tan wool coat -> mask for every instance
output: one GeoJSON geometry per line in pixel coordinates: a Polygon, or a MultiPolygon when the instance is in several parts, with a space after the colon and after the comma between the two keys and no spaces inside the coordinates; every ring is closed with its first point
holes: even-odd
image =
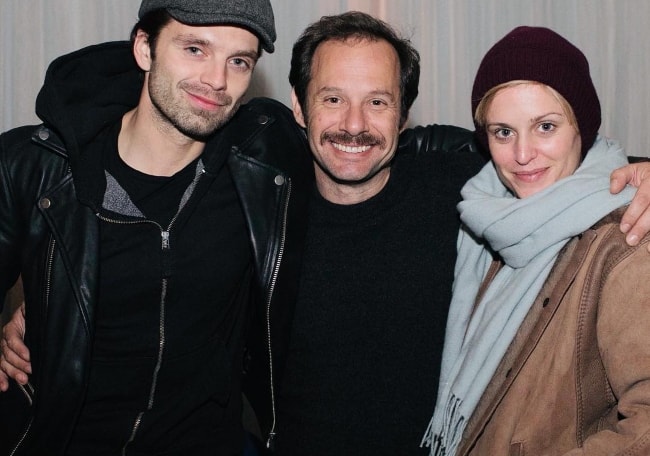
{"type": "MultiPolygon", "coordinates": [[[[623,210],[616,210],[565,246],[540,293],[524,321],[468,423],[457,456],[490,456],[611,455],[650,456],[650,254],[647,250],[650,234],[636,247],[627,246],[618,226],[623,210]]],[[[495,261],[482,288],[489,284],[500,265],[495,261]]]]}

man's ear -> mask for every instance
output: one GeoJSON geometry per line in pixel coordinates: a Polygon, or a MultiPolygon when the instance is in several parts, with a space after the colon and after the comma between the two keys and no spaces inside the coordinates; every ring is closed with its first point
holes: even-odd
{"type": "Polygon", "coordinates": [[[301,127],[306,128],[306,124],[302,109],[299,102],[293,87],[291,93],[291,98],[292,106],[294,117],[296,121],[301,127]]]}
{"type": "Polygon", "coordinates": [[[141,30],[137,30],[133,45],[133,50],[134,56],[138,65],[142,70],[146,72],[150,71],[151,67],[151,51],[148,39],[148,34],[141,30]]]}

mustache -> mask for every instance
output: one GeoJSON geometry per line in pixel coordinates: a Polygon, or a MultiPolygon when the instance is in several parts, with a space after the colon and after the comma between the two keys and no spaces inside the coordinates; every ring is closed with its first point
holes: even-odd
{"type": "Polygon", "coordinates": [[[223,106],[230,106],[233,102],[233,98],[225,92],[212,90],[207,88],[203,85],[199,85],[188,82],[183,82],[179,84],[180,88],[190,93],[201,96],[205,98],[213,101],[217,104],[223,106]]]}
{"type": "Polygon", "coordinates": [[[375,136],[369,133],[362,133],[358,135],[352,135],[346,132],[324,132],[321,136],[321,145],[327,142],[333,142],[350,146],[373,146],[378,145],[382,147],[386,144],[383,138],[375,136]]]}

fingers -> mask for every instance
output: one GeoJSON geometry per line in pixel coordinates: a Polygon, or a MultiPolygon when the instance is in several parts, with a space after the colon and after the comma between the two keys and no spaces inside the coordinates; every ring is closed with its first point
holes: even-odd
{"type": "Polygon", "coordinates": [[[10,321],[4,326],[2,340],[0,340],[0,371],[4,372],[0,380],[0,391],[5,385],[5,391],[8,386],[5,376],[12,378],[22,385],[26,384],[28,380],[28,375],[31,374],[31,367],[29,350],[23,341],[24,335],[25,320],[23,311],[25,307],[20,307],[13,315],[10,321]]]}
{"type": "Polygon", "coordinates": [[[625,166],[614,171],[610,177],[610,191],[613,193],[618,193],[628,184],[638,188],[636,193],[632,201],[621,219],[620,228],[623,233],[626,233],[626,242],[632,246],[637,245],[641,238],[647,234],[650,230],[650,163],[645,162],[625,166]]]}
{"type": "Polygon", "coordinates": [[[2,354],[10,361],[14,361],[18,363],[30,363],[30,352],[23,340],[24,336],[24,330],[22,325],[15,321],[15,316],[3,329],[3,337],[0,342],[0,346],[2,349],[2,354]]]}
{"type": "MultiPolygon", "coordinates": [[[[650,198],[637,200],[636,196],[635,198],[626,211],[621,221],[620,227],[622,232],[626,233],[626,241],[629,245],[634,246],[638,244],[641,238],[650,232],[650,198]]],[[[648,249],[650,252],[650,243],[648,249]]]]}
{"type": "Polygon", "coordinates": [[[6,355],[17,355],[23,362],[30,362],[30,354],[28,349],[24,342],[25,330],[25,306],[24,301],[17,310],[13,314],[10,321],[5,326],[3,329],[3,342],[6,342],[9,353],[3,353],[6,355]]]}
{"type": "Polygon", "coordinates": [[[0,370],[0,392],[4,392],[7,391],[8,387],[9,387],[8,378],[5,373],[0,370]]]}
{"type": "MultiPolygon", "coordinates": [[[[1,351],[0,358],[0,371],[2,371],[4,377],[8,377],[12,378],[21,385],[28,383],[28,376],[31,372],[31,364],[29,361],[29,352],[24,346],[21,340],[20,344],[24,347],[20,354],[13,350],[8,342],[3,338],[0,342],[0,347],[1,351]],[[27,356],[25,359],[25,349],[27,352],[27,356]]],[[[8,386],[8,382],[6,379],[0,378],[0,390],[5,391],[8,386]],[[5,385],[5,389],[2,389],[4,379],[5,385]]]]}
{"type": "Polygon", "coordinates": [[[628,167],[619,168],[614,170],[610,176],[610,192],[615,195],[624,189],[628,181],[629,183],[633,177],[633,172],[628,167]]]}

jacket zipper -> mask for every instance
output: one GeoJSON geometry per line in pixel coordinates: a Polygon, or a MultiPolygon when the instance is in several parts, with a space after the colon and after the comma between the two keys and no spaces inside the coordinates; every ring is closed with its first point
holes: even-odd
{"type": "MultiPolygon", "coordinates": [[[[126,455],[127,448],[134,440],[141,424],[142,419],[146,411],[150,411],[153,407],[159,372],[161,367],[163,354],[166,342],[165,327],[165,310],[167,287],[167,278],[163,277],[160,302],[159,321],[159,343],[156,363],[152,375],[152,381],[146,409],[138,413],[135,419],[128,439],[122,448],[121,452],[122,456],[126,455]]],[[[170,231],[182,208],[179,209],[165,230],[158,222],[150,220],[145,220],[129,221],[117,220],[106,217],[98,213],[96,215],[99,219],[108,223],[112,223],[124,225],[131,225],[145,223],[153,224],[159,228],[161,236],[161,248],[163,252],[167,252],[171,249],[169,239],[170,231]]]]}
{"type": "Polygon", "coordinates": [[[16,452],[25,439],[30,429],[33,422],[33,417],[32,417],[29,422],[25,431],[13,450],[9,455],[10,456],[14,456],[16,452]]]}
{"type": "MultiPolygon", "coordinates": [[[[46,309],[49,305],[49,297],[51,289],[51,277],[53,262],[54,252],[56,244],[56,239],[51,238],[49,243],[46,267],[46,278],[45,283],[46,283],[44,300],[46,309]]],[[[22,444],[30,431],[34,418],[33,414],[24,432],[12,451],[8,456],[14,456],[15,454],[22,444]]],[[[33,397],[35,391],[30,382],[25,386],[19,384],[20,388],[26,396],[30,406],[33,406],[33,400],[27,390],[28,388],[33,397]]]]}
{"type": "Polygon", "coordinates": [[[21,385],[19,384],[17,385],[21,390],[25,396],[31,407],[33,405],[33,401],[32,397],[34,393],[34,389],[30,382],[28,381],[26,385],[21,385]]]}
{"type": "MultiPolygon", "coordinates": [[[[162,364],[162,356],[164,351],[166,339],[165,338],[165,310],[166,298],[167,280],[165,277],[162,282],[159,328],[159,348],[157,360],[154,369],[152,377],[152,383],[146,410],[139,413],[136,418],[129,438],[122,449],[122,456],[126,455],[127,448],[134,440],[141,424],[141,422],[145,412],[150,411],[153,407],[159,372],[162,364]]],[[[163,231],[163,233],[169,233],[163,231]]]]}
{"type": "MultiPolygon", "coordinates": [[[[161,290],[159,320],[159,344],[157,358],[152,375],[152,381],[146,409],[138,413],[135,419],[128,439],[122,448],[121,455],[126,456],[127,448],[134,440],[141,425],[142,419],[145,413],[153,408],[159,373],[162,365],[162,359],[166,343],[165,327],[166,328],[165,316],[168,278],[163,276],[161,283],[161,290]]],[[[173,226],[179,215],[192,193],[196,185],[200,179],[205,173],[205,168],[202,168],[196,175],[192,182],[184,194],[178,209],[165,230],[158,222],[150,220],[124,221],[107,218],[98,213],[96,214],[99,219],[109,223],[126,224],[151,223],[159,228],[161,236],[161,249],[164,255],[168,255],[171,249],[170,240],[170,233],[173,226]]]]}
{"type": "Polygon", "coordinates": [[[290,179],[287,179],[287,195],[283,209],[282,230],[279,250],[272,276],[266,303],[267,342],[269,361],[270,387],[271,402],[272,420],[272,424],[266,444],[267,449],[274,450],[276,434],[275,430],[276,426],[276,408],[275,399],[272,350],[271,333],[271,326],[270,315],[272,298],[284,252],[286,237],[287,216],[292,187],[290,179]]]}
{"type": "Polygon", "coordinates": [[[48,255],[46,275],[45,301],[46,310],[49,306],[49,298],[51,290],[51,277],[54,259],[54,252],[56,245],[56,239],[51,238],[50,245],[48,251],[48,255]]]}

